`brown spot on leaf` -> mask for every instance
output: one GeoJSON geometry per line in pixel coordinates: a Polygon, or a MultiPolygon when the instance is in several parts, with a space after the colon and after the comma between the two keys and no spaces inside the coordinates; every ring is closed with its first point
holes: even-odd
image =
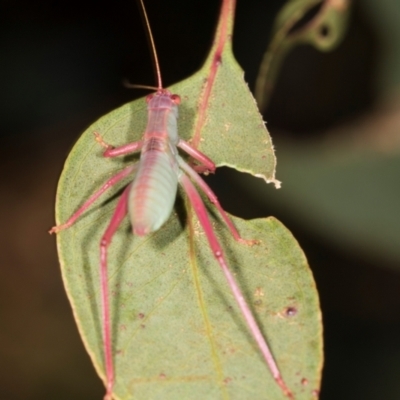
{"type": "Polygon", "coordinates": [[[285,310],[284,314],[288,317],[293,317],[298,314],[298,310],[297,308],[292,306],[293,307],[287,307],[285,310]]]}

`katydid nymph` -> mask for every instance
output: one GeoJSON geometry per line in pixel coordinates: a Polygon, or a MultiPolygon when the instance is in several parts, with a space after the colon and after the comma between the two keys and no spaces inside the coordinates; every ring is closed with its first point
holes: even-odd
{"type": "Polygon", "coordinates": [[[100,240],[100,282],[102,306],[101,315],[103,350],[104,356],[106,393],[103,400],[112,400],[114,383],[119,378],[115,375],[113,354],[112,335],[108,280],[108,249],[115,233],[124,218],[128,215],[134,236],[143,236],[153,233],[162,227],[172,212],[178,187],[181,186],[195,212],[207,238],[211,251],[222,270],[231,291],[238,305],[246,324],[275,380],[287,397],[294,398],[283,379],[266,341],[241,290],[228,266],[222,247],[214,231],[202,199],[197,190],[195,185],[203,192],[219,213],[235,240],[246,246],[257,245],[257,240],[246,240],[242,238],[211,189],[198,173],[214,173],[216,168],[213,161],[190,144],[179,137],[177,130],[178,107],[181,98],[163,87],[160,69],[148,18],[142,0],[141,5],[150,40],[155,66],[158,86],[154,88],[155,93],[146,96],[148,121],[146,129],[141,140],[115,147],[105,142],[99,132],[94,132],[95,139],[105,150],[102,155],[107,158],[123,156],[140,151],[140,158],[138,162],[125,168],[110,178],[65,222],[52,228],[49,233],[57,233],[72,226],[94,203],[106,191],[128,177],[131,181],[122,192],[108,226],[100,240]],[[186,153],[193,161],[189,163],[180,155],[178,149],[186,153]]]}

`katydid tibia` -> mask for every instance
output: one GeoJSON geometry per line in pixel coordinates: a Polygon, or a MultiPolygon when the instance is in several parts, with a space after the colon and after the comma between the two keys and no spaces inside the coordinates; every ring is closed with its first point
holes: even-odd
{"type": "Polygon", "coordinates": [[[146,129],[141,140],[117,147],[113,147],[105,142],[98,132],[94,132],[95,140],[105,148],[103,156],[109,158],[121,156],[140,151],[140,161],[127,167],[112,177],[81,206],[66,222],[51,229],[49,233],[56,233],[73,225],[86,210],[107,190],[126,178],[131,178],[131,183],[127,185],[120,197],[108,226],[100,241],[100,275],[101,283],[103,347],[105,366],[105,380],[106,392],[104,400],[113,400],[114,372],[107,265],[108,248],[116,231],[124,218],[128,214],[134,235],[143,236],[158,230],[168,219],[174,206],[178,184],[181,185],[189,200],[205,233],[214,256],[221,268],[249,329],[257,344],[274,378],[286,396],[293,398],[292,394],[285,383],[268,346],[248,305],[232,273],[228,267],[224,253],[210,222],[206,208],[194,184],[198,186],[216,208],[235,239],[245,245],[255,245],[258,241],[242,239],[235,227],[221,206],[212,190],[198,174],[203,172],[214,173],[216,167],[212,160],[178,136],[177,129],[178,106],[180,102],[180,97],[163,88],[157,56],[145,8],[141,0],[142,7],[152,47],[158,82],[158,86],[155,92],[147,97],[148,120],[146,129]],[[192,167],[179,155],[178,147],[197,162],[192,167]]]}

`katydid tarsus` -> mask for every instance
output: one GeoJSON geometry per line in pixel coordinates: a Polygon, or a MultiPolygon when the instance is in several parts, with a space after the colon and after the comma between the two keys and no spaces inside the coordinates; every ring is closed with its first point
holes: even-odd
{"type": "Polygon", "coordinates": [[[100,280],[102,307],[102,326],[106,393],[103,400],[112,400],[114,383],[116,379],[114,371],[107,265],[108,248],[116,231],[125,216],[129,215],[133,235],[143,236],[156,231],[168,220],[174,206],[178,185],[181,185],[189,200],[206,235],[211,250],[222,270],[249,330],[257,344],[262,355],[274,378],[286,396],[294,398],[283,379],[266,341],[228,265],[222,248],[210,222],[205,205],[193,183],[197,185],[219,212],[235,240],[247,246],[257,245],[257,240],[247,240],[243,239],[221,206],[212,190],[198,173],[214,173],[216,168],[214,162],[194,147],[180,138],[177,131],[178,106],[180,102],[180,97],[163,88],[160,69],[153,38],[143,0],[140,0],[152,50],[158,84],[155,93],[147,96],[148,123],[141,140],[117,147],[107,144],[98,132],[94,132],[95,140],[106,149],[102,155],[108,158],[121,156],[140,151],[140,161],[127,167],[112,177],[81,206],[65,223],[54,227],[48,232],[56,233],[72,226],[87,209],[107,190],[126,178],[131,178],[131,183],[127,185],[119,199],[112,217],[100,241],[100,280]],[[187,163],[179,154],[178,148],[182,150],[195,161],[195,165],[187,163]]]}

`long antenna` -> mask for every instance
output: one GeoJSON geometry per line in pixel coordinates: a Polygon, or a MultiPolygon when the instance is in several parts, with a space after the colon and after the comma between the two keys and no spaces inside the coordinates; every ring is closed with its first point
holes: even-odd
{"type": "Polygon", "coordinates": [[[155,91],[161,89],[154,86],[148,85],[134,84],[130,83],[127,79],[124,79],[122,82],[123,86],[127,88],[132,88],[147,89],[155,91]]]}
{"type": "Polygon", "coordinates": [[[140,0],[140,2],[147,29],[148,35],[150,42],[152,50],[152,54],[155,68],[156,75],[158,83],[158,90],[163,89],[160,69],[157,55],[154,41],[148,18],[145,7],[143,1],[144,0],[140,0]]]}

